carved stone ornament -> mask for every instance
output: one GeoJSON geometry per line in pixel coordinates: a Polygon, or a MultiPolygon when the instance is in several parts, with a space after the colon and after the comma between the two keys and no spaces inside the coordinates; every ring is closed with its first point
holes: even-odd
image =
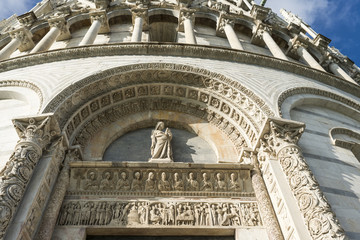
{"type": "Polygon", "coordinates": [[[190,20],[193,27],[194,27],[195,23],[195,10],[191,9],[181,9],[179,14],[178,31],[183,32],[184,32],[184,22],[186,19],[190,20]]]}
{"type": "Polygon", "coordinates": [[[149,25],[148,8],[133,8],[131,9],[132,15],[132,21],[133,25],[135,24],[135,20],[137,17],[142,18],[143,22],[143,29],[144,31],[148,30],[149,26],[149,25]]]}
{"type": "Polygon", "coordinates": [[[18,49],[22,52],[25,51],[32,49],[35,45],[33,41],[32,40],[32,33],[27,29],[23,27],[9,32],[10,37],[13,39],[18,39],[21,43],[21,44],[18,49]]]}
{"type": "Polygon", "coordinates": [[[99,32],[100,34],[109,32],[110,31],[110,27],[109,27],[107,15],[105,11],[97,11],[95,12],[91,12],[90,15],[89,13],[91,22],[96,21],[96,20],[100,21],[101,25],[99,32]]]}
{"type": "Polygon", "coordinates": [[[34,12],[31,11],[31,12],[26,13],[17,17],[17,18],[21,25],[22,26],[28,27],[28,28],[32,26],[32,25],[37,19],[37,18],[34,13],[34,12]]]}
{"type": "Polygon", "coordinates": [[[164,132],[163,130],[165,127],[164,122],[158,122],[155,128],[152,132],[151,137],[152,142],[151,147],[151,159],[148,160],[151,162],[173,162],[173,155],[171,143],[172,137],[173,137],[171,131],[167,127],[164,132]]]}
{"type": "Polygon", "coordinates": [[[64,17],[55,17],[57,18],[52,18],[48,20],[49,25],[51,28],[54,27],[60,30],[61,32],[57,39],[57,41],[65,40],[70,38],[71,36],[71,34],[69,30],[69,26],[68,26],[66,21],[64,17]]]}
{"type": "Polygon", "coordinates": [[[300,148],[297,143],[304,129],[304,124],[298,122],[286,121],[275,119],[269,119],[269,128],[263,136],[258,151],[258,158],[260,162],[268,161],[269,158],[278,159],[283,171],[286,176],[289,185],[298,204],[299,209],[303,216],[307,227],[311,236],[315,239],[345,239],[345,234],[336,217],[325,197],[320,189],[318,184],[303,156],[300,148]]]}
{"type": "Polygon", "coordinates": [[[225,31],[224,29],[226,25],[231,25],[229,26],[234,27],[235,21],[235,19],[229,15],[221,14],[220,19],[219,19],[216,31],[218,36],[227,36],[225,35],[225,31]]]}
{"type": "Polygon", "coordinates": [[[299,59],[300,57],[300,55],[298,54],[298,50],[300,47],[304,47],[302,48],[307,49],[309,44],[308,43],[307,44],[305,39],[301,39],[298,37],[294,37],[290,42],[289,47],[286,52],[286,56],[287,55],[295,59],[299,59]]]}
{"type": "Polygon", "coordinates": [[[250,12],[251,16],[258,20],[262,21],[266,19],[271,11],[271,10],[272,9],[268,8],[258,5],[254,4],[250,12]]]}
{"type": "Polygon", "coordinates": [[[223,200],[224,201],[209,201],[205,202],[199,201],[189,201],[173,199],[166,201],[73,201],[65,201],[62,206],[57,225],[62,226],[83,226],[105,226],[128,227],[139,227],[143,226],[150,227],[174,227],[179,226],[187,228],[195,227],[226,228],[231,228],[243,226],[250,227],[255,227],[262,226],[262,220],[259,212],[257,203],[249,201],[244,202],[223,200]]]}
{"type": "Polygon", "coordinates": [[[5,232],[17,209],[19,203],[23,196],[34,169],[43,153],[46,149],[52,140],[58,136],[59,130],[51,115],[44,115],[31,118],[26,118],[13,120],[15,128],[20,138],[15,148],[15,150],[4,168],[0,173],[0,239],[4,236],[5,232]]]}
{"type": "Polygon", "coordinates": [[[215,167],[202,170],[198,164],[192,164],[190,169],[187,164],[179,163],[163,163],[163,168],[159,168],[156,163],[147,163],[147,168],[141,168],[135,163],[112,163],[111,168],[103,162],[103,165],[96,163],[99,168],[92,167],[92,162],[84,162],[80,163],[70,162],[71,170],[70,186],[68,190],[68,194],[76,196],[85,195],[101,195],[140,196],[201,196],[224,197],[246,197],[250,198],[254,197],[250,173],[251,165],[231,165],[225,164],[220,168],[215,167]]]}
{"type": "Polygon", "coordinates": [[[272,26],[265,24],[261,23],[259,24],[258,24],[256,29],[253,33],[252,40],[251,38],[251,43],[260,46],[265,46],[265,44],[263,40],[263,35],[265,31],[271,34],[272,28],[272,26]]]}

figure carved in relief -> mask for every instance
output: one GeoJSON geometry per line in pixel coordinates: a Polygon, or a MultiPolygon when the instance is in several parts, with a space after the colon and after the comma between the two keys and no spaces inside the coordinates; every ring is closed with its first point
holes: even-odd
{"type": "Polygon", "coordinates": [[[165,132],[161,131],[165,128],[164,122],[158,122],[151,136],[152,141],[151,148],[151,157],[150,161],[165,161],[172,162],[173,160],[171,144],[172,136],[170,129],[166,128],[165,132]]]}
{"type": "Polygon", "coordinates": [[[125,172],[121,172],[119,179],[117,183],[116,188],[117,190],[126,191],[130,190],[130,183],[127,177],[127,174],[125,172]]]}
{"type": "Polygon", "coordinates": [[[140,178],[141,178],[141,176],[140,172],[135,172],[134,174],[134,178],[132,182],[131,189],[133,191],[141,191],[142,189],[142,182],[140,178]]]}
{"type": "Polygon", "coordinates": [[[184,185],[183,181],[180,177],[178,173],[174,173],[174,177],[173,188],[175,191],[184,191],[184,185]]]}
{"type": "Polygon", "coordinates": [[[226,184],[222,177],[221,173],[217,173],[216,175],[215,188],[216,191],[224,191],[228,190],[226,188],[226,184]]]}
{"type": "Polygon", "coordinates": [[[159,180],[158,187],[160,191],[169,191],[171,190],[171,186],[169,182],[166,177],[166,173],[164,172],[162,172],[161,175],[161,179],[159,180]]]}
{"type": "Polygon", "coordinates": [[[230,178],[229,184],[229,188],[227,188],[231,191],[237,192],[242,190],[242,188],[239,182],[235,173],[231,173],[230,178]]]}
{"type": "Polygon", "coordinates": [[[111,177],[111,173],[110,172],[106,172],[103,174],[103,178],[100,183],[100,190],[111,190],[112,188],[111,179],[110,181],[111,177]]]}
{"type": "Polygon", "coordinates": [[[150,216],[149,218],[151,223],[154,224],[161,224],[159,223],[163,220],[162,219],[160,215],[159,209],[155,209],[157,208],[154,206],[152,206],[150,212],[149,211],[150,216]]]}
{"type": "Polygon", "coordinates": [[[198,191],[199,189],[199,184],[197,180],[195,179],[194,174],[195,173],[190,172],[189,175],[189,177],[187,181],[188,181],[187,188],[188,191],[198,191]]]}
{"type": "Polygon", "coordinates": [[[157,189],[156,185],[155,176],[153,172],[149,172],[148,177],[148,178],[145,183],[145,191],[156,191],[157,189]]]}
{"type": "Polygon", "coordinates": [[[203,179],[201,183],[201,189],[199,190],[204,191],[213,191],[213,185],[211,181],[209,181],[207,173],[203,173],[203,179]]]}
{"type": "Polygon", "coordinates": [[[91,170],[88,174],[87,178],[88,178],[85,182],[84,190],[85,189],[86,190],[98,190],[98,185],[97,176],[96,172],[92,171],[91,170]]]}

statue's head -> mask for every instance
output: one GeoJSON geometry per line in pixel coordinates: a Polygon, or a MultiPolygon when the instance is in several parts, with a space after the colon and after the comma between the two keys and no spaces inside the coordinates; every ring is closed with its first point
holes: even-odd
{"type": "Polygon", "coordinates": [[[161,122],[158,122],[155,128],[155,130],[162,130],[166,127],[165,126],[164,122],[160,121],[161,122]]]}

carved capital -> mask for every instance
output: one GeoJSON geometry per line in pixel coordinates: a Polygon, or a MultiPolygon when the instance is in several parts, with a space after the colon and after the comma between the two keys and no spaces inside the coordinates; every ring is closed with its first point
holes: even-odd
{"type": "Polygon", "coordinates": [[[178,31],[183,32],[184,30],[184,21],[188,19],[191,21],[193,27],[195,23],[195,10],[189,9],[181,9],[180,13],[179,14],[178,31]]]}
{"type": "Polygon", "coordinates": [[[17,39],[21,42],[21,46],[20,44],[19,49],[21,52],[26,51],[32,49],[35,45],[33,41],[32,40],[32,33],[27,29],[23,27],[20,28],[9,32],[10,37],[13,39],[17,39]]]}
{"type": "Polygon", "coordinates": [[[58,28],[61,32],[58,38],[57,37],[57,41],[59,41],[67,39],[71,37],[71,35],[69,31],[69,26],[68,26],[66,21],[64,17],[58,17],[56,18],[52,18],[48,20],[49,26],[51,27],[58,28]]]}
{"type": "Polygon", "coordinates": [[[229,15],[221,14],[218,22],[216,32],[218,36],[225,36],[225,31],[224,29],[226,25],[231,25],[229,26],[234,27],[235,21],[235,19],[229,15]]]}
{"type": "Polygon", "coordinates": [[[132,20],[133,26],[135,23],[135,19],[139,17],[143,19],[143,30],[147,30],[149,26],[148,9],[146,8],[134,8],[130,11],[132,11],[132,20]]]}
{"type": "Polygon", "coordinates": [[[328,46],[331,41],[330,39],[320,34],[317,34],[317,35],[313,40],[314,45],[318,47],[322,50],[325,51],[328,47],[328,46]]]}
{"type": "Polygon", "coordinates": [[[37,20],[37,18],[33,12],[32,11],[27,13],[26,13],[17,17],[18,21],[20,22],[21,26],[30,27],[31,27],[33,23],[37,20]]]}
{"type": "Polygon", "coordinates": [[[105,11],[98,11],[96,12],[91,12],[90,15],[89,13],[91,22],[98,21],[100,21],[101,25],[99,32],[100,33],[106,33],[110,31],[110,28],[108,22],[107,15],[105,11]]]}
{"type": "Polygon", "coordinates": [[[298,50],[300,47],[304,47],[302,48],[307,49],[308,47],[308,42],[307,44],[306,40],[302,39],[297,36],[298,37],[293,38],[290,42],[289,47],[286,52],[286,56],[287,55],[295,59],[299,59],[300,57],[299,53],[298,55],[298,50]]]}
{"type": "Polygon", "coordinates": [[[264,32],[269,32],[267,33],[271,34],[272,28],[271,26],[266,24],[261,23],[257,25],[257,27],[253,33],[252,40],[251,38],[251,43],[257,45],[261,46],[265,46],[265,44],[263,40],[263,36],[264,32]]]}
{"type": "Polygon", "coordinates": [[[265,20],[271,11],[271,10],[272,9],[268,8],[258,5],[254,4],[250,12],[251,16],[256,19],[261,21],[265,20]]]}

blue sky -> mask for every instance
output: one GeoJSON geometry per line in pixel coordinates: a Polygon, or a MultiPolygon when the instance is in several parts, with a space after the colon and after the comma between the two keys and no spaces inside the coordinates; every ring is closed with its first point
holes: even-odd
{"type": "MultiPolygon", "coordinates": [[[[311,25],[315,31],[324,35],[332,40],[329,46],[334,46],[340,50],[343,54],[348,56],[352,60],[360,67],[360,0],[349,0],[345,1],[335,0],[267,0],[266,6],[272,8],[274,12],[279,13],[279,8],[284,8],[291,11],[301,17],[306,22],[311,25]]],[[[19,15],[26,12],[36,5],[40,0],[0,0],[0,20],[8,17],[15,13],[19,15]]],[[[262,0],[255,0],[255,2],[259,4],[262,0]]]]}

